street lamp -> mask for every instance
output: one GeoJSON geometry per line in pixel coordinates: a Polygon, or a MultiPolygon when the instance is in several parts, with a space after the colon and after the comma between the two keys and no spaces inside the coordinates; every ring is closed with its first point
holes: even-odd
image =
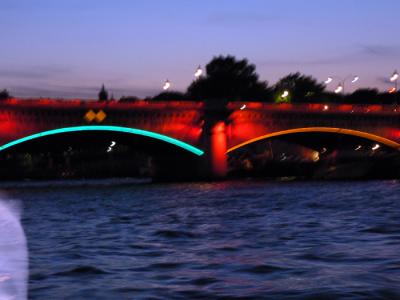
{"type": "Polygon", "coordinates": [[[203,71],[201,68],[201,66],[199,65],[194,74],[195,78],[197,79],[202,75],[203,71]]]}
{"type": "MultiPolygon", "coordinates": [[[[359,80],[359,76],[350,75],[343,79],[341,78],[336,78],[339,80],[339,84],[338,85],[334,91],[336,93],[343,93],[344,95],[345,87],[345,83],[348,79],[352,79],[351,82],[352,83],[354,83],[358,81],[359,80]]],[[[326,81],[323,82],[326,84],[328,84],[332,82],[333,81],[333,77],[328,77],[326,81]]]]}
{"type": "Polygon", "coordinates": [[[344,89],[342,84],[340,82],[339,84],[335,90],[333,91],[338,94],[339,93],[343,91],[344,89]]]}
{"type": "Polygon", "coordinates": [[[395,90],[397,93],[397,83],[399,76],[398,72],[397,71],[396,69],[390,78],[390,81],[395,83],[395,90]]]}
{"type": "Polygon", "coordinates": [[[163,86],[163,90],[168,91],[170,89],[171,85],[170,81],[167,79],[164,84],[163,86]]]}
{"type": "Polygon", "coordinates": [[[398,92],[397,88],[397,84],[399,76],[398,72],[397,71],[396,69],[390,78],[390,81],[395,83],[394,92],[395,93],[397,93],[394,95],[395,99],[395,104],[397,105],[398,92]]]}

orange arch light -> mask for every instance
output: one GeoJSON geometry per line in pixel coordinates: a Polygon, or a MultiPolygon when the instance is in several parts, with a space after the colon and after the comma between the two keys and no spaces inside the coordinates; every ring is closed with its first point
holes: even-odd
{"type": "Polygon", "coordinates": [[[276,132],[264,135],[247,141],[243,143],[237,145],[227,150],[227,154],[237,149],[253,143],[262,140],[275,137],[280,136],[298,133],[316,132],[322,132],[343,134],[355,136],[371,140],[399,150],[400,150],[400,144],[391,140],[372,134],[360,131],[355,130],[338,128],[322,127],[309,127],[305,128],[300,128],[281,131],[276,132]]]}

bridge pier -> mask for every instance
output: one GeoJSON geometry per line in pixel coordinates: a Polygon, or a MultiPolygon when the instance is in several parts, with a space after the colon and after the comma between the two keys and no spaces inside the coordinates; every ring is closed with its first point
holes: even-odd
{"type": "Polygon", "coordinates": [[[205,179],[222,179],[226,177],[228,168],[227,165],[227,157],[226,153],[227,149],[227,145],[226,124],[222,121],[217,122],[210,125],[212,126],[206,126],[203,130],[203,149],[206,151],[200,162],[199,168],[201,176],[205,179]]]}
{"type": "Polygon", "coordinates": [[[202,177],[209,179],[222,179],[226,177],[228,171],[227,156],[227,141],[226,124],[225,120],[228,114],[226,108],[226,104],[215,101],[207,101],[205,107],[202,143],[205,154],[200,166],[202,177]]]}
{"type": "Polygon", "coordinates": [[[213,178],[224,178],[227,174],[227,157],[226,153],[227,149],[227,143],[226,126],[225,122],[221,121],[212,126],[210,140],[211,168],[213,178]]]}

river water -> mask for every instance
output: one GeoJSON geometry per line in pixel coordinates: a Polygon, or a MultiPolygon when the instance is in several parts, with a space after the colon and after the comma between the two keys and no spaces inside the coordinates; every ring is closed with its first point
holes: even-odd
{"type": "Polygon", "coordinates": [[[302,182],[236,181],[213,183],[150,184],[121,180],[99,181],[75,181],[35,183],[2,183],[0,190],[14,201],[19,201],[22,208],[22,223],[27,237],[29,252],[29,299],[400,299],[400,181],[336,182],[302,182]]]}

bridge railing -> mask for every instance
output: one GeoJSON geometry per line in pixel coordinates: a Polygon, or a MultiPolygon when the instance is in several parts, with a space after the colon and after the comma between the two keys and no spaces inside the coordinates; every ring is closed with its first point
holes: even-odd
{"type": "Polygon", "coordinates": [[[51,99],[47,98],[33,99],[26,99],[12,98],[0,102],[0,106],[30,107],[47,107],[64,108],[66,109],[79,107],[99,109],[105,108],[128,109],[136,109],[134,108],[146,109],[199,109],[203,107],[203,102],[187,101],[157,101],[139,100],[132,102],[123,103],[116,101],[108,101],[100,102],[96,100],[68,99],[51,99]]]}
{"type": "MultiPolygon", "coordinates": [[[[30,99],[11,98],[11,99],[0,101],[0,107],[4,107],[8,106],[33,108],[38,107],[71,108],[84,108],[103,109],[107,108],[120,109],[174,109],[193,109],[198,110],[204,108],[204,102],[200,101],[165,101],[137,100],[132,102],[124,103],[113,101],[100,102],[95,100],[71,99],[52,99],[48,98],[30,99]]],[[[393,114],[400,113],[400,106],[384,104],[364,104],[312,103],[283,103],[279,104],[256,102],[228,102],[227,107],[230,110],[248,110],[302,112],[339,113],[388,113],[393,114]]]]}
{"type": "Polygon", "coordinates": [[[244,110],[277,111],[299,112],[332,113],[388,113],[393,114],[400,113],[400,106],[383,104],[338,104],[326,103],[328,104],[320,103],[286,103],[278,104],[254,102],[229,102],[228,105],[228,109],[233,110],[244,110]]]}

